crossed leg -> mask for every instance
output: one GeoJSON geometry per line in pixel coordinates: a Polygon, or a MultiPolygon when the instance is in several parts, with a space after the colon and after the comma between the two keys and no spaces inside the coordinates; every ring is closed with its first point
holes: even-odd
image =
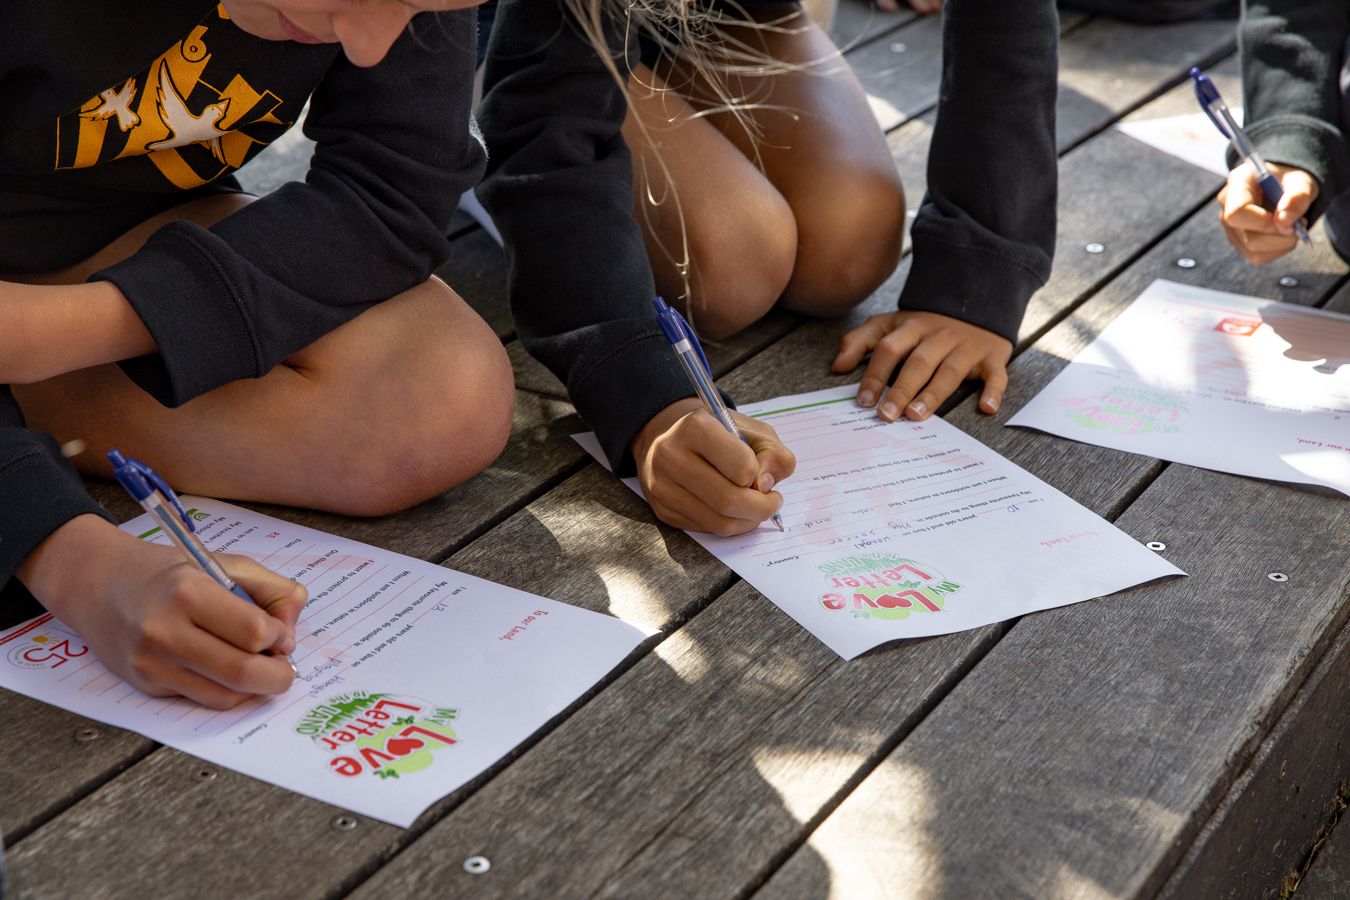
{"type": "Polygon", "coordinates": [[[707,81],[684,60],[658,61],[655,72],[640,65],[630,80],[630,112],[623,131],[634,157],[636,217],[642,224],[659,290],[670,299],[684,293],[681,267],[687,242],[691,311],[701,332],[716,339],[738,331],[762,317],[777,301],[792,311],[821,316],[840,316],[869,296],[893,272],[901,251],[905,204],[896,166],[860,86],[826,34],[792,4],[754,8],[756,24],[720,26],[727,40],[778,62],[762,74],[721,75],[728,94],[746,104],[739,117],[718,108],[723,104],[707,81]]]}
{"type": "MultiPolygon", "coordinates": [[[[512,372],[503,346],[485,322],[449,287],[435,277],[370,309],[299,352],[261,378],[233,382],[170,410],[136,387],[116,366],[99,366],[12,389],[29,425],[66,442],[78,439],[88,448],[73,460],[84,473],[107,476],[106,449],[113,447],[152,463],[176,489],[222,498],[271,502],[354,515],[385,515],[424,501],[473,476],[497,458],[509,434],[514,398],[512,372]]],[[[74,283],[135,251],[160,226],[178,218],[208,226],[253,200],[243,195],[223,195],[190,202],[138,226],[85,262],[39,279],[47,283],[74,283]]]]}

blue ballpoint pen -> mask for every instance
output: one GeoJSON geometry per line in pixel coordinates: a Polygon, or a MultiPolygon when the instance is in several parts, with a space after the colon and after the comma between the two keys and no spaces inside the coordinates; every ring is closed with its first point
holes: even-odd
{"type": "MultiPolygon", "coordinates": [[[[662,298],[657,297],[652,300],[662,330],[676,354],[697,394],[714,417],[735,437],[748,445],[747,441],[739,429],[715,386],[710,366],[698,340],[692,329],[677,310],[668,306],[662,298]]],[[[786,531],[779,513],[772,515],[772,521],[780,531],[786,531]]]]}
{"type": "MultiPolygon", "coordinates": [[[[138,504],[151,515],[172,543],[185,553],[191,562],[204,571],[225,588],[246,601],[254,603],[252,596],[232,579],[196,535],[194,523],[169,485],[148,466],[137,460],[125,457],[117,449],[110,449],[107,456],[114,469],[114,476],[138,504]]],[[[295,670],[294,662],[288,658],[291,668],[295,670]]]]}
{"type": "MultiPolygon", "coordinates": [[[[1190,69],[1196,95],[1202,108],[1221,133],[1233,142],[1240,156],[1250,162],[1257,175],[1258,182],[1269,205],[1273,210],[1284,194],[1279,179],[1272,173],[1224,102],[1212,80],[1197,67],[1190,69]]],[[[1311,243],[1307,229],[1301,220],[1294,224],[1295,232],[1304,243],[1311,243]]]]}

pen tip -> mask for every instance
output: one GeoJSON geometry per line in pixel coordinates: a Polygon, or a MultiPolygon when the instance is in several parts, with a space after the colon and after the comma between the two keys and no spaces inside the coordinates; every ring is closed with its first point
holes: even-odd
{"type": "Polygon", "coordinates": [[[775,523],[779,531],[785,533],[785,528],[781,520],[782,519],[775,519],[775,523]]]}

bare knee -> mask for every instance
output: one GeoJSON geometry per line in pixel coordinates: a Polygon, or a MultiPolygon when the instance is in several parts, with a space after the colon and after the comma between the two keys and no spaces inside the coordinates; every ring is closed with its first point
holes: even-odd
{"type": "Polygon", "coordinates": [[[329,495],[325,508],[350,515],[369,516],[391,514],[428,500],[469,479],[490,465],[500,454],[509,438],[515,399],[512,371],[504,346],[488,326],[442,283],[430,281],[435,298],[418,298],[424,314],[407,317],[417,332],[401,336],[379,370],[368,373],[378,381],[364,392],[370,415],[353,417],[368,422],[342,450],[344,474],[337,493],[329,495]]]}
{"type": "Polygon", "coordinates": [[[692,301],[690,305],[696,326],[700,333],[714,340],[724,339],[746,328],[764,316],[779,299],[792,277],[797,254],[798,231],[790,207],[779,195],[760,199],[755,210],[742,210],[743,215],[691,228],[690,241],[692,301]]]}
{"type": "Polygon", "coordinates": [[[783,306],[794,311],[822,317],[840,317],[872,295],[894,271],[901,256],[905,215],[904,193],[898,178],[888,172],[869,176],[855,176],[836,184],[824,185],[811,199],[796,205],[801,245],[792,279],[783,296],[783,306]]]}

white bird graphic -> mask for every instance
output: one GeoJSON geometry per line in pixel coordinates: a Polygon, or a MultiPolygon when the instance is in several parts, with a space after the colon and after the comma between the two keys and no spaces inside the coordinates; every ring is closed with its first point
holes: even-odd
{"type": "Polygon", "coordinates": [[[157,105],[162,121],[171,131],[171,137],[147,144],[147,150],[153,151],[180,147],[195,143],[201,143],[207,146],[218,161],[225,163],[220,138],[228,132],[217,129],[216,124],[225,114],[230,101],[226,99],[206,106],[200,115],[191,114],[184,100],[179,94],[166,65],[161,62],[159,70],[157,105]]]}
{"type": "Polygon", "coordinates": [[[82,114],[86,119],[106,119],[116,116],[120,130],[125,132],[139,124],[140,118],[130,107],[136,93],[135,77],[129,79],[119,88],[109,88],[99,93],[103,103],[92,111],[82,114]]]}

